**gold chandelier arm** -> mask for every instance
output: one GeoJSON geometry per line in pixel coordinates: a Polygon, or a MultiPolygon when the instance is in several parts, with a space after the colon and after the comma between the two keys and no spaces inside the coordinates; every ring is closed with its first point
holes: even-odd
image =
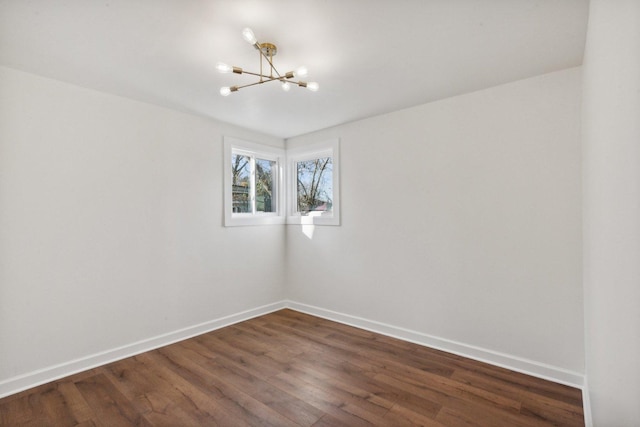
{"type": "Polygon", "coordinates": [[[283,82],[286,81],[287,77],[285,76],[271,76],[259,73],[251,72],[243,70],[243,74],[247,74],[262,78],[261,79],[261,81],[278,80],[283,82]],[[265,80],[262,79],[267,79],[265,80]]]}
{"type": "Polygon", "coordinates": [[[271,78],[270,76],[259,73],[251,72],[243,70],[243,74],[247,74],[259,77],[267,78],[267,79],[271,78]]]}
{"type": "Polygon", "coordinates": [[[288,82],[296,84],[300,83],[300,82],[292,80],[295,77],[291,71],[284,75],[272,76],[271,76],[259,73],[258,73],[247,71],[243,69],[241,74],[247,74],[252,75],[257,77],[261,77],[268,80],[278,80],[282,82],[288,81],[288,82]]]}
{"type": "Polygon", "coordinates": [[[280,78],[282,77],[275,67],[272,62],[265,54],[261,52],[262,55],[266,58],[270,65],[272,70],[275,71],[276,74],[278,78],[280,78]]]}
{"type": "MultiPolygon", "coordinates": [[[[244,85],[240,86],[235,86],[236,90],[248,87],[266,83],[272,81],[286,81],[284,79],[273,77],[261,75],[267,80],[262,80],[244,85]]],[[[258,75],[260,74],[251,73],[250,74],[258,75]]]]}
{"type": "Polygon", "coordinates": [[[265,83],[265,81],[260,81],[256,82],[240,86],[235,86],[236,90],[237,90],[248,87],[256,85],[265,83]]]}
{"type": "MultiPolygon", "coordinates": [[[[269,56],[265,54],[262,48],[262,44],[260,42],[256,42],[256,44],[254,45],[259,52],[261,56],[261,58],[264,57],[269,64],[271,68],[276,74],[278,78],[282,77],[273,64],[272,60],[269,56]]],[[[273,78],[273,75],[271,75],[270,78],[273,78]]],[[[262,72],[262,68],[261,66],[261,70],[262,72]]]]}

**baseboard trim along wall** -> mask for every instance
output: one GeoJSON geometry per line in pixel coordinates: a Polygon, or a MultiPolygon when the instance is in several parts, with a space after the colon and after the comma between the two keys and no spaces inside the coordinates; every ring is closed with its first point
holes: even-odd
{"type": "Polygon", "coordinates": [[[582,388],[582,392],[583,406],[584,415],[585,427],[593,427],[593,421],[591,409],[589,389],[587,376],[585,374],[584,380],[584,384],[582,388]]]}
{"type": "Polygon", "coordinates": [[[472,359],[540,378],[582,389],[584,384],[584,378],[582,374],[557,367],[507,354],[494,351],[418,332],[375,321],[292,301],[286,301],[286,306],[291,309],[312,315],[381,334],[472,359]]]}
{"type": "Polygon", "coordinates": [[[10,378],[0,382],[0,398],[74,374],[158,348],[253,318],[286,308],[285,302],[281,301],[216,319],[140,341],[92,355],[10,378]]]}
{"type": "Polygon", "coordinates": [[[286,308],[389,336],[428,347],[444,351],[526,374],[582,389],[585,408],[585,418],[591,418],[584,378],[582,374],[510,355],[489,350],[359,317],[292,301],[280,301],[171,332],[127,345],[7,379],[0,382],[0,398],[71,375],[164,346],[282,309],[286,308]]]}

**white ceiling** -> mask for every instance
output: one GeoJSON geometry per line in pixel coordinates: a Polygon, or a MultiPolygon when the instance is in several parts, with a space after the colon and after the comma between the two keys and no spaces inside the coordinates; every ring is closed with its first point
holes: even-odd
{"type": "Polygon", "coordinates": [[[275,136],[285,138],[359,119],[582,64],[588,11],[588,0],[197,0],[0,0],[0,65],[131,98],[225,121],[275,136]],[[245,89],[226,97],[219,96],[219,87],[253,82],[251,75],[218,74],[214,67],[219,60],[252,71],[258,71],[258,54],[241,36],[243,27],[251,27],[260,42],[273,42],[279,47],[274,62],[280,73],[305,64],[310,72],[306,80],[320,82],[318,93],[295,87],[285,94],[275,82],[245,89]]]}

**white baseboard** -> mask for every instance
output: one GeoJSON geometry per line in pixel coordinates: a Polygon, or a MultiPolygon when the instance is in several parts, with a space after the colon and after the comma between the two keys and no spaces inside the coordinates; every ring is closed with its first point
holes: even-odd
{"type": "Polygon", "coordinates": [[[584,384],[582,388],[583,408],[584,417],[585,423],[585,427],[593,427],[593,421],[591,409],[590,396],[589,392],[588,379],[585,374],[584,380],[584,384]]]}
{"type": "Polygon", "coordinates": [[[0,382],[0,398],[77,373],[161,347],[256,317],[286,308],[411,342],[421,345],[455,354],[570,386],[582,388],[586,423],[591,420],[589,397],[583,375],[572,371],[502,353],[449,340],[367,319],[292,301],[280,301],[171,332],[127,345],[10,378],[0,382]]]}
{"type": "Polygon", "coordinates": [[[74,360],[10,378],[0,382],[0,398],[77,373],[161,347],[199,335],[227,326],[282,309],[286,307],[286,303],[281,301],[202,323],[123,346],[74,360]]]}
{"type": "Polygon", "coordinates": [[[444,351],[540,378],[582,389],[584,382],[583,374],[527,359],[474,346],[406,329],[375,321],[292,301],[286,301],[286,306],[291,309],[312,315],[396,338],[428,347],[444,351]]]}

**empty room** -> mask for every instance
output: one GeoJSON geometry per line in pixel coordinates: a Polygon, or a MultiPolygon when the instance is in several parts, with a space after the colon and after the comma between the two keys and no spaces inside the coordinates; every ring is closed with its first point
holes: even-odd
{"type": "Polygon", "coordinates": [[[637,426],[640,420],[640,0],[0,0],[0,426],[365,426],[637,426]]]}

